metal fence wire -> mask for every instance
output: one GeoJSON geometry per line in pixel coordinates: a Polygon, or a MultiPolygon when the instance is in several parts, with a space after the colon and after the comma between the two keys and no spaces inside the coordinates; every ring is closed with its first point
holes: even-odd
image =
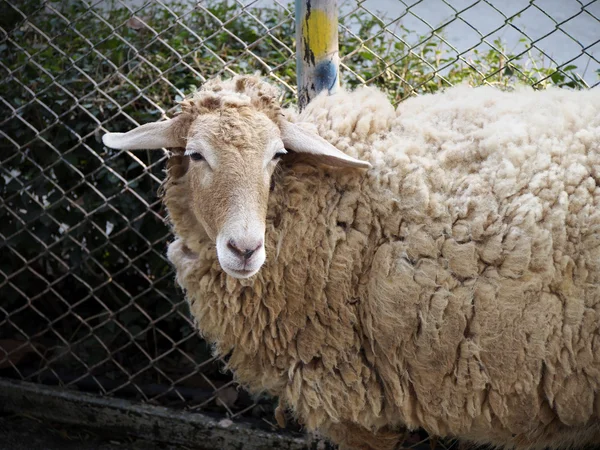
{"type": "MultiPolygon", "coordinates": [[[[106,131],[121,131],[170,114],[181,99],[213,76],[259,71],[281,87],[285,104],[295,100],[294,7],[280,0],[252,2],[239,0],[171,1],[3,0],[0,5],[0,376],[72,388],[238,418],[253,417],[272,423],[273,400],[267,397],[253,398],[238,388],[193,329],[182,292],[177,289],[165,252],[170,236],[156,192],[162,180],[165,157],[161,152],[114,151],[103,147],[99,137],[106,131]]],[[[497,85],[506,88],[525,82],[541,89],[551,84],[578,90],[600,84],[600,1],[552,0],[417,0],[357,1],[341,2],[340,43],[342,85],[376,84],[387,92],[393,102],[462,82],[497,85]]]]}

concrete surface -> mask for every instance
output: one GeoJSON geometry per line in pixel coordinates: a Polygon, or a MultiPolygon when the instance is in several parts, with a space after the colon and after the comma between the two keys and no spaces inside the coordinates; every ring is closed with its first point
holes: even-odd
{"type": "Polygon", "coordinates": [[[163,444],[124,436],[106,435],[98,434],[98,430],[93,430],[78,426],[60,424],[21,415],[2,415],[0,419],[0,450],[192,450],[192,447],[163,444]]]}
{"type": "Polygon", "coordinates": [[[267,429],[258,421],[234,421],[221,417],[213,417],[202,413],[179,410],[123,399],[104,397],[62,388],[0,378],[0,413],[4,421],[0,426],[0,450],[46,449],[51,450],[57,448],[86,450],[96,448],[103,450],[111,450],[119,443],[121,449],[180,449],[191,448],[205,450],[307,450],[319,444],[306,435],[280,432],[267,429]],[[136,436],[138,440],[114,437],[118,436],[136,436]],[[32,421],[40,424],[31,432],[28,425],[35,425],[32,421]],[[169,443],[170,447],[157,443],[169,443]]]}

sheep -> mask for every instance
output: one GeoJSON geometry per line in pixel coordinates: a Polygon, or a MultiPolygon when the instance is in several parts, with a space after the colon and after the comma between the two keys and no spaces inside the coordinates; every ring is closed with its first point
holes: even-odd
{"type": "Polygon", "coordinates": [[[105,134],[104,143],[111,148],[172,148],[162,193],[175,237],[167,252],[199,330],[247,389],[271,393],[309,430],[317,430],[345,449],[396,449],[406,429],[424,428],[431,435],[515,449],[567,448],[600,442],[600,89],[578,92],[556,89],[540,92],[523,88],[507,93],[488,87],[453,87],[442,93],[410,98],[394,108],[381,91],[367,87],[316,97],[302,113],[280,107],[277,89],[255,76],[237,76],[229,80],[214,80],[181,104],[181,112],[172,120],[143,125],[129,132],[105,134]]]}

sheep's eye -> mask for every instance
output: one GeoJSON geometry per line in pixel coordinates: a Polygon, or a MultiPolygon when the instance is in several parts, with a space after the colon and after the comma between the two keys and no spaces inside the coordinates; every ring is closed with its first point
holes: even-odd
{"type": "Polygon", "coordinates": [[[279,160],[283,155],[287,154],[287,151],[285,149],[281,149],[276,152],[273,158],[275,160],[279,160]]]}
{"type": "Polygon", "coordinates": [[[203,161],[204,159],[203,155],[202,154],[197,152],[194,152],[189,154],[190,158],[194,161],[203,161]]]}

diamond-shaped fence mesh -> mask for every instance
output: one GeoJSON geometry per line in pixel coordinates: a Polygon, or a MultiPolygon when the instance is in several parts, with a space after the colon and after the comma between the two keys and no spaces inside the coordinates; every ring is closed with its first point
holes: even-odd
{"type": "MultiPolygon", "coordinates": [[[[122,131],[173,112],[177,102],[213,76],[259,71],[281,87],[285,103],[295,101],[295,51],[293,6],[281,0],[129,1],[84,1],[2,0],[0,10],[0,376],[72,388],[238,418],[244,416],[272,422],[273,399],[253,398],[238,388],[193,329],[181,292],[175,287],[173,273],[164,255],[169,233],[156,192],[163,178],[164,156],[161,152],[114,151],[103,147],[99,138],[104,131],[122,131]]],[[[505,89],[522,82],[540,89],[550,85],[579,90],[600,84],[600,0],[353,0],[340,3],[341,80],[343,85],[377,84],[395,101],[462,82],[497,85],[505,89]]]]}

